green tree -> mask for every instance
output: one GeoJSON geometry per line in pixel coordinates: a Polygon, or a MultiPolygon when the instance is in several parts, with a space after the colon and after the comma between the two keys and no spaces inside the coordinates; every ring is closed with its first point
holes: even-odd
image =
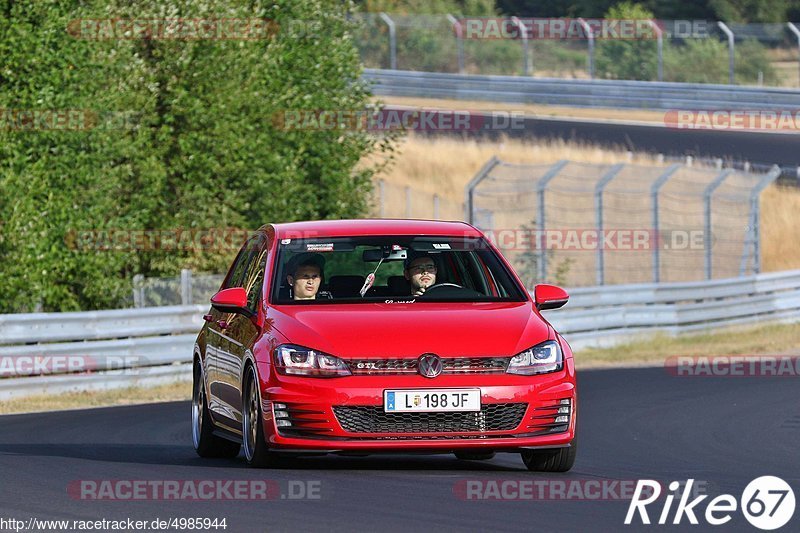
{"type": "MultiPolygon", "coordinates": [[[[657,51],[656,42],[652,39],[637,39],[633,40],[599,40],[597,48],[597,60],[596,64],[598,76],[602,78],[636,80],[651,80],[655,78],[657,73],[657,51]]],[[[653,19],[653,14],[640,4],[635,4],[627,1],[611,7],[604,17],[610,19],[653,19]]]]}
{"type": "Polygon", "coordinates": [[[68,246],[83,229],[150,230],[184,228],[255,228],[268,221],[354,217],[366,213],[375,166],[359,164],[369,153],[391,150],[391,138],[377,140],[366,131],[284,130],[275,118],[290,110],[361,110],[368,103],[369,89],[359,80],[360,66],[347,15],[352,6],[329,0],[238,3],[219,0],[162,2],[157,1],[65,2],[31,0],[0,3],[0,57],[0,109],[89,109],[133,114],[129,128],[91,128],[86,131],[15,131],[15,127],[0,127],[0,288],[5,296],[0,311],[65,310],[112,307],[130,292],[132,274],[175,275],[181,267],[218,271],[229,265],[234,249],[91,251],[68,246]],[[89,40],[76,38],[67,32],[70,22],[79,19],[270,18],[281,28],[271,40],[89,40]]]}

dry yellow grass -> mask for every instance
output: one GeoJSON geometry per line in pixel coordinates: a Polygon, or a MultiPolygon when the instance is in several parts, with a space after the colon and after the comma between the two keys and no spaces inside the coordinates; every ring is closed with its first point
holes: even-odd
{"type": "MultiPolygon", "coordinates": [[[[650,165],[660,165],[654,156],[646,154],[629,154],[621,147],[617,151],[559,141],[534,142],[509,139],[500,142],[468,140],[443,137],[424,138],[411,135],[399,142],[396,160],[375,179],[384,181],[385,197],[384,217],[405,217],[404,199],[405,187],[409,187],[414,193],[413,204],[425,207],[417,213],[411,213],[412,217],[431,218],[430,199],[434,193],[440,196],[440,218],[463,219],[464,188],[467,184],[490,158],[495,155],[505,162],[543,164],[565,159],[582,162],[611,164],[626,161],[650,165]]],[[[800,190],[795,188],[771,186],[761,196],[762,267],[765,272],[800,268],[800,239],[796,238],[800,222],[800,190]]],[[[379,214],[376,206],[372,215],[379,214]]]]}
{"type": "Polygon", "coordinates": [[[63,394],[34,396],[0,402],[0,414],[8,414],[28,412],[45,412],[70,409],[80,409],[105,406],[126,405],[188,400],[191,398],[191,382],[177,382],[177,383],[145,388],[134,387],[115,390],[91,392],[79,392],[63,394]]]}

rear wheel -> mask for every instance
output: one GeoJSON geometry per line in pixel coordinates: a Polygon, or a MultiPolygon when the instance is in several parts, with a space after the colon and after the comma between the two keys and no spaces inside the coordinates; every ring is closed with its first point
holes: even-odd
{"type": "Polygon", "coordinates": [[[267,446],[263,429],[263,414],[258,389],[258,381],[254,367],[250,366],[246,372],[243,390],[243,440],[245,457],[249,466],[260,468],[278,466],[279,459],[274,452],[270,452],[267,446]]]}
{"type": "Polygon", "coordinates": [[[573,466],[576,458],[577,448],[577,439],[574,439],[569,447],[564,448],[541,450],[526,450],[521,452],[522,459],[529,471],[546,472],[568,472],[573,466]]]}
{"type": "Polygon", "coordinates": [[[214,428],[207,405],[202,367],[198,361],[194,366],[192,405],[192,437],[194,448],[199,456],[209,458],[232,458],[237,456],[241,448],[240,444],[223,438],[213,434],[214,428]]]}
{"type": "Polygon", "coordinates": [[[494,458],[496,454],[495,452],[481,452],[459,451],[453,452],[457,458],[461,460],[490,460],[494,458]]]}

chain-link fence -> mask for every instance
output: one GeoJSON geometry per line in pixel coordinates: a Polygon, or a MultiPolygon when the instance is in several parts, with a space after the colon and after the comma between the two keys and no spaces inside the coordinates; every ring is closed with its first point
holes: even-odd
{"type": "Polygon", "coordinates": [[[685,281],[742,276],[760,271],[759,220],[759,194],[780,175],[777,167],[763,174],[731,169],[686,166],[678,164],[663,167],[632,164],[603,165],[561,161],[553,165],[511,164],[493,158],[469,184],[467,196],[467,219],[487,234],[516,267],[528,286],[548,281],[574,286],[668,281],[685,281]]]}
{"type": "Polygon", "coordinates": [[[501,75],[528,75],[540,77],[574,78],[625,79],[800,87],[800,64],[797,59],[800,42],[800,23],[748,24],[725,24],[714,21],[655,21],[637,26],[639,33],[632,37],[608,35],[602,28],[603,20],[505,18],[467,17],[448,15],[405,15],[368,13],[357,15],[354,39],[366,67],[372,68],[501,75]]]}

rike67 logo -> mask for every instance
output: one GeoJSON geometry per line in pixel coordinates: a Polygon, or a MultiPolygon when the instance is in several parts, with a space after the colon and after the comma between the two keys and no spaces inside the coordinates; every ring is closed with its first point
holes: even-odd
{"type": "MultiPolygon", "coordinates": [[[[762,530],[775,530],[787,524],[794,514],[796,502],[794,492],[788,483],[782,479],[774,476],[762,476],[751,481],[744,490],[739,501],[731,494],[721,494],[708,501],[702,513],[700,505],[709,495],[700,495],[690,501],[694,479],[690,479],[683,483],[674,481],[669,484],[669,490],[657,519],[656,523],[662,525],[669,523],[676,525],[681,524],[684,518],[691,524],[698,525],[698,515],[708,524],[716,526],[725,524],[733,519],[733,515],[739,508],[750,525],[762,530]],[[673,515],[672,506],[677,498],[678,502],[673,515]]],[[[654,480],[639,480],[625,518],[625,525],[633,524],[637,515],[642,524],[651,525],[651,518],[648,512],[648,506],[655,503],[662,494],[661,484],[654,480]]]]}

